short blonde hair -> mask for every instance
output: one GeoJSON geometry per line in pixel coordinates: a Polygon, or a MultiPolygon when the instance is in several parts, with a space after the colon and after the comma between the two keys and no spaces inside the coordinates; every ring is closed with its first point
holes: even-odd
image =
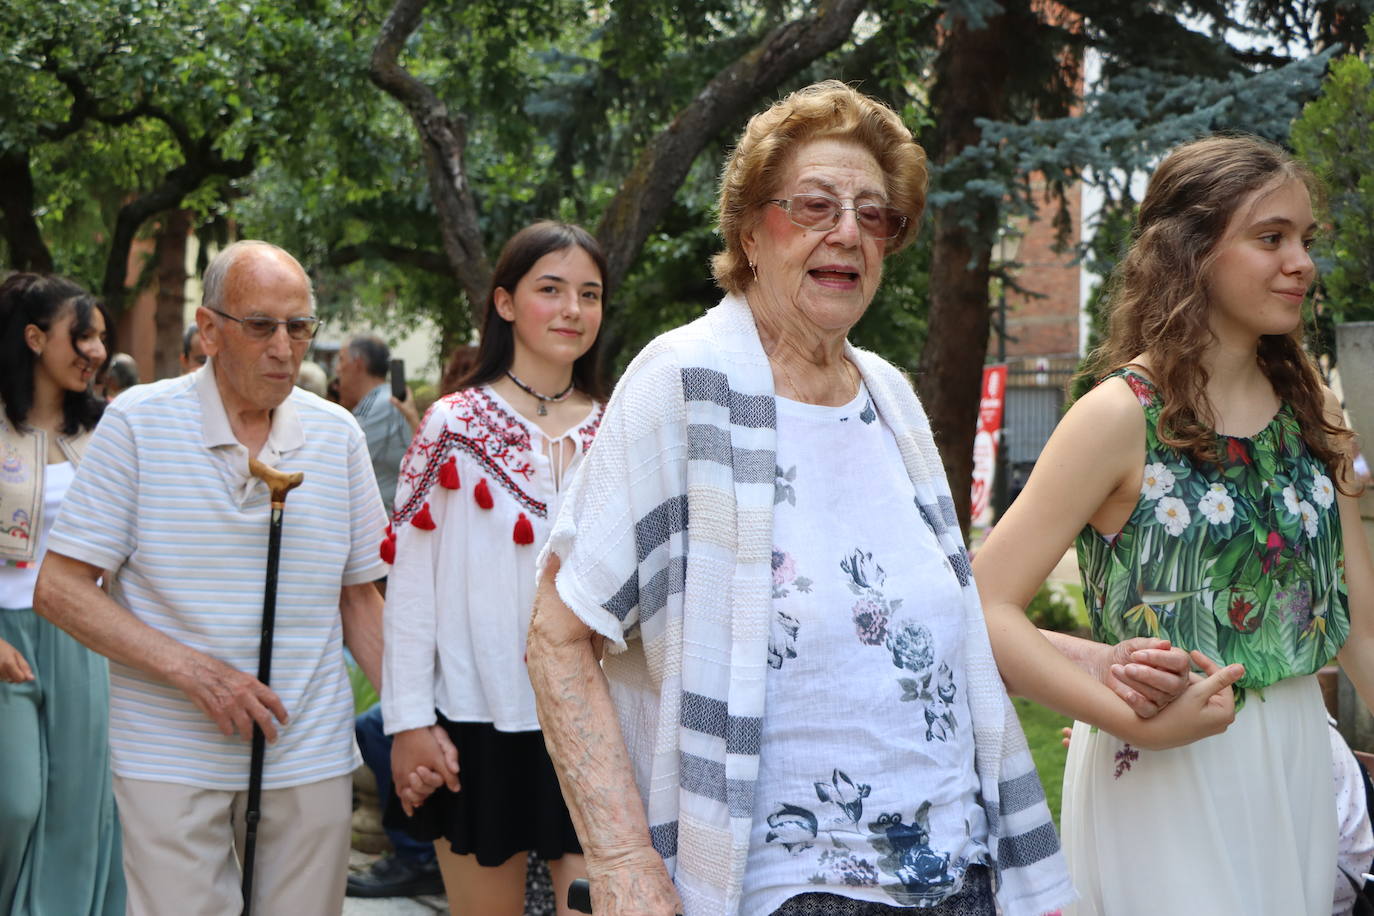
{"type": "Polygon", "coordinates": [[[802,143],[818,139],[840,139],[855,142],[871,152],[884,175],[889,204],[909,218],[899,234],[886,242],[885,255],[897,252],[913,239],[925,206],[928,174],[925,152],[895,112],[882,103],[836,80],[826,80],[795,91],[749,120],[721,174],[717,224],[725,246],[711,261],[716,283],[728,293],[742,293],[753,277],[741,240],[763,206],[775,195],[789,154],[802,143]]]}

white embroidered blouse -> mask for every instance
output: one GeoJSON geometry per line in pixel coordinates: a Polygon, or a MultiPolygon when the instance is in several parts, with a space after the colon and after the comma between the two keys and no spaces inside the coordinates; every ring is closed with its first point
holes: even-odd
{"type": "Polygon", "coordinates": [[[488,386],[458,391],[437,401],[427,413],[401,465],[392,528],[382,547],[383,559],[392,558],[384,617],[383,717],[387,734],[434,724],[436,709],[451,721],[492,723],[499,731],[516,732],[540,729],[525,663],[525,643],[536,582],[535,563],[570,478],[594,438],[604,407],[597,403],[582,421],[554,440],[526,420],[488,386]],[[548,455],[562,455],[569,440],[575,447],[571,464],[555,468],[548,455]]]}

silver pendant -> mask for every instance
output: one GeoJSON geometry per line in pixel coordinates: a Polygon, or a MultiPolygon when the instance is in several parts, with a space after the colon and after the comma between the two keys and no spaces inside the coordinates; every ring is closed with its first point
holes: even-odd
{"type": "Polygon", "coordinates": [[[547,416],[548,414],[547,408],[545,402],[540,401],[537,408],[537,412],[539,416],[547,416]]]}

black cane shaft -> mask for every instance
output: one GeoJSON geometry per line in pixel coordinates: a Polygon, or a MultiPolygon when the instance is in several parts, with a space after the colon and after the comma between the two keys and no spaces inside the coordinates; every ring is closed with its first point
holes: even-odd
{"type": "MultiPolygon", "coordinates": [[[[275,624],[275,611],[284,505],[287,492],[300,484],[303,478],[301,473],[286,474],[267,467],[250,458],[250,472],[268,485],[271,496],[271,509],[258,673],[258,681],[270,686],[271,663],[275,624]]],[[[242,916],[251,916],[256,845],[258,827],[261,817],[261,798],[266,736],[256,722],[253,728],[249,786],[245,814],[245,835],[242,865],[242,916]]]]}
{"type": "Polygon", "coordinates": [[[271,665],[275,623],[275,611],[282,530],[282,509],[274,504],[271,514],[261,632],[258,672],[258,680],[270,687],[271,665]]]}

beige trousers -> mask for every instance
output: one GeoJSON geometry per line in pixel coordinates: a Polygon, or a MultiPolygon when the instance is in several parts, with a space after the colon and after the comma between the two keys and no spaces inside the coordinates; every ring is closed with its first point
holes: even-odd
{"type": "MultiPolygon", "coordinates": [[[[114,777],[114,786],[123,833],[125,874],[128,887],[128,916],[224,916],[242,911],[241,872],[238,854],[244,839],[247,793],[207,789],[175,784],[114,777]]],[[[256,844],[252,913],[256,916],[339,916],[342,909],[351,836],[351,776],[342,776],[311,784],[262,792],[261,813],[256,844]]]]}

